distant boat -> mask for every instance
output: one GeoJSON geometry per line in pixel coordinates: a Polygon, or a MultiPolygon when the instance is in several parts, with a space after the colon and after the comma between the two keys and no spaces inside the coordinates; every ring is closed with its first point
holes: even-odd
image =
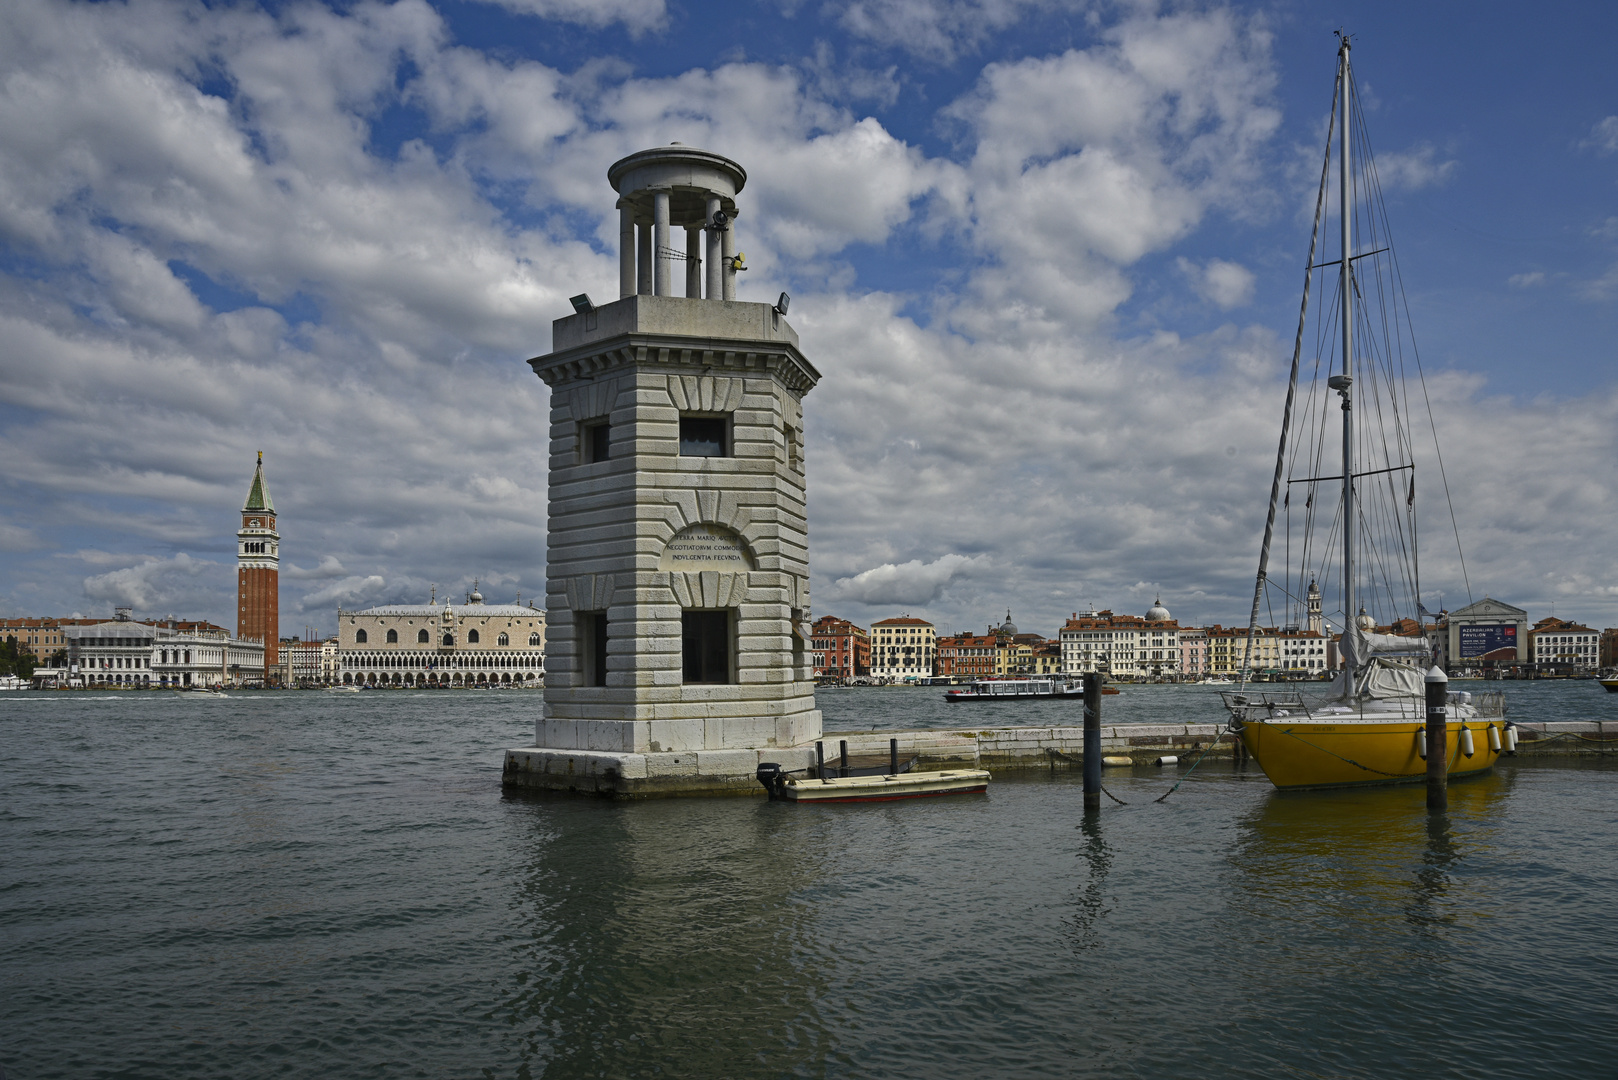
{"type": "Polygon", "coordinates": [[[329,693],[359,693],[361,689],[357,686],[351,685],[333,685],[335,686],[326,687],[325,691],[329,693]]]}
{"type": "Polygon", "coordinates": [[[1082,699],[1083,693],[1082,683],[1065,679],[1012,679],[975,681],[947,691],[944,696],[945,700],[952,703],[976,701],[1003,701],[1037,699],[1068,698],[1082,699]]]}
{"type": "Polygon", "coordinates": [[[196,695],[202,695],[222,698],[227,696],[221,688],[213,687],[194,686],[181,688],[181,693],[196,695]]]}
{"type": "Polygon", "coordinates": [[[15,691],[28,689],[32,686],[30,681],[14,675],[0,676],[0,691],[15,691]]]}
{"type": "Polygon", "coordinates": [[[1599,680],[1601,686],[1609,693],[1618,693],[1618,677],[1604,678],[1599,680]]]}
{"type": "MultiPolygon", "coordinates": [[[[1338,48],[1337,85],[1306,272],[1306,279],[1248,634],[1249,658],[1268,581],[1268,566],[1278,509],[1284,509],[1287,549],[1303,552],[1296,584],[1282,578],[1280,596],[1293,604],[1318,572],[1336,572],[1335,590],[1342,599],[1341,669],[1323,700],[1307,701],[1297,692],[1256,692],[1247,687],[1252,659],[1244,660],[1238,688],[1220,692],[1234,729],[1270,780],[1280,789],[1416,782],[1426,778],[1425,681],[1431,660],[1425,634],[1374,633],[1378,621],[1360,605],[1374,601],[1389,605],[1387,623],[1422,614],[1417,540],[1415,439],[1405,405],[1425,391],[1406,391],[1402,374],[1407,364],[1420,373],[1376,175],[1363,130],[1350,137],[1349,124],[1359,113],[1346,36],[1338,48]],[[1309,287],[1317,270],[1337,269],[1336,311],[1311,337],[1321,344],[1313,384],[1299,392],[1300,358],[1309,333],[1309,287]],[[1334,136],[1338,140],[1340,256],[1331,262],[1316,256],[1326,217],[1334,136]],[[1330,540],[1315,535],[1340,536],[1340,566],[1323,564],[1330,540]],[[1288,446],[1296,397],[1303,432],[1295,447],[1288,446]],[[1302,519],[1302,543],[1294,549],[1293,516],[1302,519]],[[1340,464],[1325,455],[1340,438],[1340,464]],[[1351,149],[1363,161],[1357,173],[1349,167],[1351,149]],[[1355,221],[1356,202],[1363,200],[1368,211],[1355,221]],[[1341,408],[1340,435],[1329,414],[1341,408]],[[1368,250],[1356,255],[1352,249],[1357,236],[1368,250]],[[1327,501],[1335,489],[1341,494],[1335,510],[1327,501]]],[[[1449,693],[1446,750],[1449,776],[1487,771],[1513,736],[1505,723],[1503,694],[1449,693]]]]}

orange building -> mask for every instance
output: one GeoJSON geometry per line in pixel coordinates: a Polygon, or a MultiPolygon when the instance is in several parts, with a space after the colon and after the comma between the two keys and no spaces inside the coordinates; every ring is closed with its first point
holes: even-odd
{"type": "Polygon", "coordinates": [[[238,534],[238,638],[262,641],[265,648],[265,676],[267,681],[275,681],[279,663],[278,590],[279,535],[275,528],[276,522],[275,511],[263,477],[262,456],[260,451],[254,477],[242,511],[242,527],[238,534]]]}
{"type": "Polygon", "coordinates": [[[936,674],[941,677],[970,678],[983,678],[996,675],[996,660],[997,640],[992,634],[976,635],[970,632],[939,638],[937,644],[936,674]]]}
{"type": "Polygon", "coordinates": [[[847,678],[869,674],[870,656],[870,640],[866,630],[848,621],[831,616],[823,616],[813,623],[813,635],[815,658],[815,677],[847,678]]]}

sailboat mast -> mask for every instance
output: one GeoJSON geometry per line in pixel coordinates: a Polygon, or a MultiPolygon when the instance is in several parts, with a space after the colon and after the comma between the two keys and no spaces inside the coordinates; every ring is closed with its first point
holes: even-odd
{"type": "MultiPolygon", "coordinates": [[[[1340,317],[1342,333],[1342,381],[1339,389],[1343,416],[1343,575],[1346,624],[1344,634],[1356,625],[1355,555],[1354,438],[1352,391],[1354,352],[1353,283],[1351,259],[1353,210],[1350,130],[1351,104],[1350,43],[1348,36],[1343,34],[1340,48],[1340,150],[1339,167],[1341,243],[1340,317]]],[[[1355,674],[1351,660],[1344,658],[1345,686],[1352,689],[1355,674]]]]}

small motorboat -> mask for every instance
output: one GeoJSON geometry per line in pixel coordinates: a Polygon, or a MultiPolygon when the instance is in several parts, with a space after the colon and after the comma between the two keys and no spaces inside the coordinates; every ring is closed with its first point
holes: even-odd
{"type": "Polygon", "coordinates": [[[1609,678],[1603,678],[1599,680],[1600,685],[1609,693],[1618,693],[1618,677],[1611,677],[1609,678]]]}
{"type": "Polygon", "coordinates": [[[962,794],[986,793],[990,775],[986,770],[954,770],[867,776],[827,777],[823,779],[789,776],[775,763],[760,763],[757,776],[771,799],[805,803],[833,803],[883,801],[962,794]]]}
{"type": "Polygon", "coordinates": [[[350,684],[346,685],[337,685],[326,687],[325,691],[329,693],[360,693],[360,687],[350,684]]]}

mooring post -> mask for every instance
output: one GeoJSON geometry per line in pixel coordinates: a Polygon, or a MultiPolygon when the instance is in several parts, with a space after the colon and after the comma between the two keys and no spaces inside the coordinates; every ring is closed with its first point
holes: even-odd
{"type": "Polygon", "coordinates": [[[896,738],[890,738],[890,775],[898,775],[898,744],[896,738]]]}
{"type": "Polygon", "coordinates": [[[1435,664],[1425,677],[1426,717],[1425,726],[1427,778],[1427,805],[1430,810],[1447,810],[1447,675],[1435,664]]]}
{"type": "Polygon", "coordinates": [[[825,765],[824,742],[816,740],[816,779],[825,780],[825,765]]]}
{"type": "Polygon", "coordinates": [[[840,776],[845,777],[848,775],[849,764],[848,749],[848,744],[846,740],[840,740],[840,776]]]}
{"type": "Polygon", "coordinates": [[[1101,701],[1101,676],[1097,673],[1089,673],[1084,676],[1083,776],[1083,808],[1087,811],[1101,809],[1101,772],[1102,760],[1100,725],[1101,701]]]}

